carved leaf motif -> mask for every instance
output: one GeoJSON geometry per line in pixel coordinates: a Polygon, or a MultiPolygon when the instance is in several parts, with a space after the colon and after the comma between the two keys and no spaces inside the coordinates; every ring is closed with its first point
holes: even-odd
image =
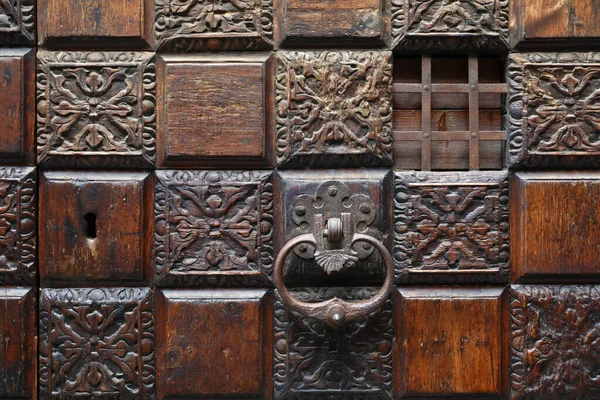
{"type": "Polygon", "coordinates": [[[18,26],[17,17],[18,19],[18,9],[20,5],[18,0],[0,0],[0,32],[5,31],[10,31],[15,30],[18,26]]]}
{"type": "Polygon", "coordinates": [[[9,182],[4,182],[0,181],[0,271],[12,271],[16,270],[16,263],[18,260],[17,247],[17,197],[16,184],[9,182]]]}
{"type": "Polygon", "coordinates": [[[354,266],[358,261],[358,257],[348,253],[347,250],[327,250],[322,252],[315,254],[315,259],[318,265],[328,274],[342,270],[354,266]]]}

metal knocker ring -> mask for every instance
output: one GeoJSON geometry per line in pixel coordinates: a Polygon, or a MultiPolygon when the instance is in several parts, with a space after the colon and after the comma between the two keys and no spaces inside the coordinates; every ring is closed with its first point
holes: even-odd
{"type": "MultiPolygon", "coordinates": [[[[383,257],[386,269],[385,280],[382,287],[373,297],[357,302],[349,302],[336,297],[321,302],[311,303],[298,300],[292,295],[285,285],[283,272],[285,261],[294,248],[302,244],[308,244],[319,247],[314,234],[309,233],[295,237],[285,244],[276,257],[274,268],[274,282],[280,296],[285,304],[293,310],[326,323],[332,327],[337,328],[348,322],[367,316],[383,305],[390,295],[394,287],[394,266],[392,257],[384,245],[374,237],[364,234],[352,233],[352,239],[347,241],[348,245],[344,247],[344,251],[350,251],[353,244],[359,242],[365,242],[375,247],[383,257]]],[[[336,229],[340,219],[335,219],[336,229]]],[[[350,216],[348,215],[344,219],[350,220],[350,216]]],[[[319,221],[315,221],[315,225],[319,225],[319,221]]],[[[349,232],[345,228],[344,233],[349,232]]]]}

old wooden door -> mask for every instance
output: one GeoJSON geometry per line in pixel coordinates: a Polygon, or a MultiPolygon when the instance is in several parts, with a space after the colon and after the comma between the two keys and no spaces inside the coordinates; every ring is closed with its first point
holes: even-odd
{"type": "Polygon", "coordinates": [[[600,269],[600,51],[600,0],[0,0],[0,399],[440,399],[600,400],[600,269]]]}

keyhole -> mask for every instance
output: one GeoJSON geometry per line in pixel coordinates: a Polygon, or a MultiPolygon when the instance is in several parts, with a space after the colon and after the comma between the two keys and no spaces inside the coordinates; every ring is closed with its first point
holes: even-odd
{"type": "Polygon", "coordinates": [[[93,213],[88,213],[86,214],[85,214],[84,218],[86,222],[86,236],[89,238],[93,239],[97,237],[96,224],[96,215],[93,213]]]}

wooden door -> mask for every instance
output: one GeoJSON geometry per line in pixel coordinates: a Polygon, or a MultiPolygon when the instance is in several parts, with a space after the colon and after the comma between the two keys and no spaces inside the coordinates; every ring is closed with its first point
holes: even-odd
{"type": "Polygon", "coordinates": [[[600,104],[599,1],[586,0],[0,0],[0,399],[432,399],[591,400],[600,398],[600,233],[600,104]]]}

